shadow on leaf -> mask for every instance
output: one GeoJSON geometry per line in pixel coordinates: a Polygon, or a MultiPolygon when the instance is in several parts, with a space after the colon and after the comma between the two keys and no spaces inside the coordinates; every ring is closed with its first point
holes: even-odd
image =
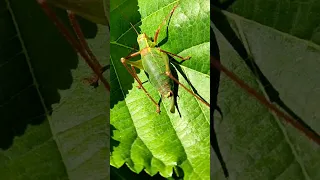
{"type": "MultiPolygon", "coordinates": [[[[11,13],[7,10],[0,14],[1,19],[4,19],[2,26],[8,27],[3,31],[1,31],[0,46],[0,79],[1,83],[0,96],[0,138],[0,149],[9,149],[13,144],[13,140],[15,136],[22,136],[25,132],[28,125],[39,125],[43,123],[53,112],[52,105],[60,102],[60,96],[58,90],[64,90],[69,89],[73,81],[71,70],[77,68],[78,62],[78,57],[76,53],[45,14],[35,1],[29,2],[11,1],[10,6],[14,14],[14,20],[11,13]],[[23,44],[17,34],[19,31],[23,44]],[[19,27],[14,26],[14,21],[16,22],[19,27]]],[[[80,24],[83,29],[86,38],[95,36],[97,32],[97,25],[84,20],[80,18],[80,24]]],[[[57,10],[57,14],[63,18],[64,22],[68,22],[65,11],[57,10]]]]}

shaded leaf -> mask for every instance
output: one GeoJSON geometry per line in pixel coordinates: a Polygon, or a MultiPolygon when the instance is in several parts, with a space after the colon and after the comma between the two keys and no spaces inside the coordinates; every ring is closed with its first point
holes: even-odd
{"type": "MultiPolygon", "coordinates": [[[[5,149],[0,151],[0,179],[87,179],[90,174],[83,171],[92,172],[90,178],[97,179],[109,179],[108,162],[109,143],[108,126],[108,95],[102,86],[96,89],[82,83],[80,79],[93,74],[82,58],[78,59],[77,55],[35,1],[24,1],[10,0],[3,7],[9,7],[0,11],[1,27],[5,27],[1,33],[0,56],[1,61],[0,66],[1,89],[0,94],[0,124],[1,129],[13,130],[11,134],[1,130],[1,138],[14,140],[5,149]]],[[[94,34],[95,38],[88,41],[91,48],[102,64],[107,64],[106,50],[108,45],[108,33],[105,26],[100,26],[87,22],[87,29],[90,35],[94,34]]],[[[66,12],[56,11],[60,15],[66,22],[66,12]]],[[[2,146],[4,141],[0,141],[2,146]]]]}
{"type": "MultiPolygon", "coordinates": [[[[320,175],[317,170],[319,166],[320,150],[319,146],[309,139],[298,130],[287,124],[269,111],[255,99],[249,96],[233,82],[224,76],[222,76],[218,103],[224,113],[224,121],[216,120],[215,124],[220,148],[230,174],[230,178],[241,179],[318,179],[320,175]]],[[[261,70],[280,94],[280,98],[299,116],[316,131],[320,133],[318,106],[320,97],[319,90],[320,85],[317,80],[319,75],[319,69],[315,68],[319,66],[320,49],[318,45],[278,31],[274,29],[229,13],[225,13],[231,26],[243,43],[249,53],[258,65],[261,70]]],[[[221,54],[221,62],[262,94],[261,86],[240,57],[231,46],[218,31],[215,30],[221,54]]],[[[211,176],[217,179],[224,179],[222,171],[219,167],[219,163],[214,154],[212,155],[214,163],[211,176]]]]}
{"type": "Polygon", "coordinates": [[[248,19],[250,19],[267,26],[292,35],[299,38],[307,40],[319,45],[320,43],[320,30],[319,26],[320,20],[320,1],[318,0],[307,2],[302,0],[288,1],[269,0],[269,1],[258,0],[253,3],[249,0],[236,0],[228,10],[233,13],[237,14],[248,19]]]}

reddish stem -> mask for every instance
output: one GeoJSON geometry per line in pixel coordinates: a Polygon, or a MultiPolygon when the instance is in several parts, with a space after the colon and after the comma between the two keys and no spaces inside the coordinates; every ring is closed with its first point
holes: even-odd
{"type": "Polygon", "coordinates": [[[315,142],[319,145],[320,145],[320,140],[319,135],[316,134],[312,132],[308,129],[302,125],[296,120],[291,117],[280,110],[274,105],[268,101],[265,97],[259,94],[252,88],[239,78],[233,73],[227,69],[217,60],[213,57],[210,57],[211,63],[214,67],[223,72],[231,79],[235,82],[242,88],[246,90],[250,95],[254,96],[254,97],[268,108],[273,111],[281,118],[282,118],[299,130],[302,132],[309,138],[315,142]]]}
{"type": "Polygon", "coordinates": [[[100,63],[99,65],[98,65],[93,62],[94,60],[91,59],[85,51],[82,45],[75,39],[64,25],[52,10],[51,10],[46,2],[46,0],[37,0],[37,1],[40,5],[49,18],[53,21],[56,26],[63,35],[76,51],[79,53],[89,66],[99,78],[102,82],[107,90],[110,92],[110,86],[109,84],[103,76],[101,72],[101,68],[99,68],[100,63]]]}
{"type": "Polygon", "coordinates": [[[76,19],[75,14],[71,11],[68,10],[67,12],[72,26],[76,34],[79,41],[82,46],[86,51],[91,58],[92,62],[98,65],[100,69],[102,69],[102,67],[101,65],[95,56],[92,52],[87,43],[84,36],[79,24],[77,20],[76,19]]]}

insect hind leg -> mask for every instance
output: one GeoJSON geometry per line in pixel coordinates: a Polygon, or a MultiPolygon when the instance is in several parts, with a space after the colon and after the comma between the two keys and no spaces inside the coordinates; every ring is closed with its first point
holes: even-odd
{"type": "Polygon", "coordinates": [[[210,108],[210,104],[208,103],[196,94],[194,93],[184,85],[177,80],[172,74],[170,71],[166,71],[166,75],[178,84],[184,88],[184,89],[195,97],[204,104],[210,108]]]}
{"type": "Polygon", "coordinates": [[[179,4],[176,4],[171,11],[162,22],[157,29],[155,34],[154,39],[155,44],[157,44],[157,42],[158,36],[162,27],[171,16],[174,12],[179,4]]]}

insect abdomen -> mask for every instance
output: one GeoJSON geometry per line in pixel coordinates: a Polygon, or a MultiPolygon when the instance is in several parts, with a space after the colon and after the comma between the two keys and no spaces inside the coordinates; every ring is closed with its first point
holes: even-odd
{"type": "Polygon", "coordinates": [[[172,81],[171,80],[165,73],[166,73],[166,64],[169,64],[169,60],[167,55],[159,51],[158,49],[154,48],[148,48],[148,52],[146,53],[141,54],[142,58],[142,63],[144,70],[148,73],[150,82],[160,93],[160,94],[164,96],[168,94],[168,92],[171,92],[172,81]]]}

